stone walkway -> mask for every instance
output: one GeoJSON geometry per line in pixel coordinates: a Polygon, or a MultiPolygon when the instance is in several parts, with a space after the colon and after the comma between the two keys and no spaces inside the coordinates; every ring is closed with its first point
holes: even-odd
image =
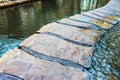
{"type": "MultiPolygon", "coordinates": [[[[34,34],[26,39],[26,40],[19,44],[19,49],[16,48],[8,52],[1,58],[0,59],[0,70],[1,74],[4,73],[4,75],[14,76],[16,78],[13,80],[19,80],[18,77],[22,80],[22,79],[27,80],[90,80],[92,75],[88,70],[90,69],[91,65],[91,60],[95,47],[95,43],[97,43],[102,35],[106,33],[107,33],[108,30],[112,29],[112,27],[119,22],[120,22],[120,17],[119,12],[114,13],[114,10],[109,10],[109,5],[106,6],[92,11],[79,14],[60,20],[59,21],[48,24],[43,27],[34,34]]],[[[111,4],[113,3],[111,0],[111,4]]]]}

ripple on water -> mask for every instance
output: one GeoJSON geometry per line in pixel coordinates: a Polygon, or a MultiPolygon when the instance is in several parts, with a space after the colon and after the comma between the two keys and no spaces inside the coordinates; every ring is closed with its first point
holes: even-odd
{"type": "Polygon", "coordinates": [[[96,44],[96,49],[93,55],[92,60],[93,64],[92,62],[92,67],[91,71],[94,76],[94,80],[120,80],[120,22],[119,24],[115,26],[115,27],[105,34],[105,36],[101,38],[100,42],[96,44]]]}

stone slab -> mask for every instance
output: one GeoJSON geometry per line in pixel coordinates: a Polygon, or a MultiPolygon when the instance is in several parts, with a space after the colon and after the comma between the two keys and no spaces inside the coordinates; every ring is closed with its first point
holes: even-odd
{"type": "Polygon", "coordinates": [[[59,58],[73,61],[82,65],[85,67],[89,68],[91,65],[91,59],[94,48],[95,47],[90,46],[86,46],[79,44],[74,43],[74,42],[81,43],[85,44],[92,45],[94,46],[95,42],[96,42],[98,37],[104,32],[101,31],[85,29],[82,29],[71,27],[64,25],[63,25],[56,23],[52,23],[50,24],[49,24],[45,26],[41,29],[38,31],[37,32],[43,33],[41,34],[35,34],[28,38],[19,45],[20,46],[24,46],[29,48],[39,53],[40,53],[50,56],[57,57],[59,58]],[[60,36],[65,37],[61,39],[61,37],[58,37],[60,36]],[[48,33],[46,35],[46,32],[50,32],[48,33]],[[59,36],[55,36],[55,35],[59,35],[59,36]],[[71,42],[72,40],[73,42],[71,42]],[[52,34],[54,35],[51,35],[52,34]],[[69,40],[66,40],[67,39],[69,40]]]}
{"type": "Polygon", "coordinates": [[[112,15],[102,13],[95,11],[90,11],[93,13],[101,16],[104,17],[111,19],[116,21],[116,20],[120,21],[120,17],[112,15]]]}
{"type": "Polygon", "coordinates": [[[17,76],[24,79],[25,80],[89,80],[89,74],[80,70],[77,69],[73,67],[64,66],[58,63],[53,62],[49,61],[36,58],[31,55],[30,55],[27,53],[19,49],[15,49],[11,52],[9,52],[2,57],[1,59],[0,57],[0,63],[5,63],[4,65],[0,66],[0,72],[7,73],[17,76]],[[6,62],[4,62],[4,58],[3,57],[10,56],[14,54],[17,54],[14,56],[17,56],[12,58],[12,59],[7,57],[8,61],[6,62]]]}
{"type": "MultiPolygon", "coordinates": [[[[102,21],[105,22],[112,24],[115,24],[119,21],[115,20],[117,21],[110,19],[109,19],[106,17],[104,17],[104,18],[96,15],[89,12],[86,12],[81,14],[92,17],[102,21]]],[[[93,12],[95,11],[90,11],[93,12]]]]}
{"type": "Polygon", "coordinates": [[[107,5],[103,7],[103,9],[109,11],[110,13],[108,14],[112,14],[111,13],[115,15],[118,15],[120,18],[120,8],[119,10],[120,6],[120,0],[110,0],[108,4],[107,5]]]}
{"type": "Polygon", "coordinates": [[[24,46],[29,48],[37,52],[45,55],[59,58],[73,61],[82,65],[88,68],[91,66],[91,59],[92,53],[94,49],[93,47],[89,47],[77,45],[73,43],[60,39],[56,37],[45,34],[34,34],[36,35],[32,35],[37,37],[32,37],[28,38],[28,40],[26,39],[22,44],[21,42],[20,46],[24,46]]]}
{"type": "Polygon", "coordinates": [[[95,10],[93,11],[101,12],[109,15],[113,15],[119,17],[120,19],[120,13],[119,12],[115,10],[115,11],[110,9],[106,6],[95,10]]]}
{"type": "MultiPolygon", "coordinates": [[[[76,41],[83,43],[94,45],[98,38],[101,34],[105,33],[105,31],[103,30],[95,30],[84,28],[78,28],[67,25],[56,23],[53,23],[46,25],[36,32],[50,32],[55,34],[59,34],[59,35],[71,40],[76,41]]],[[[73,25],[77,25],[84,26],[83,24],[79,23],[79,24],[76,22],[72,21],[68,19],[63,19],[59,21],[63,23],[68,23],[73,25]]],[[[84,25],[87,26],[89,27],[89,25],[84,25]]]]}
{"type": "Polygon", "coordinates": [[[69,18],[71,18],[76,20],[85,21],[86,21],[93,24],[97,25],[97,26],[102,28],[105,29],[110,29],[113,25],[103,21],[98,20],[91,18],[89,18],[89,17],[78,14],[76,15],[75,15],[69,18]]]}
{"type": "Polygon", "coordinates": [[[91,29],[96,30],[100,29],[96,26],[85,22],[81,22],[73,20],[69,18],[64,18],[66,19],[59,20],[59,22],[64,24],[64,23],[69,25],[80,26],[84,28],[88,28],[91,29]]]}

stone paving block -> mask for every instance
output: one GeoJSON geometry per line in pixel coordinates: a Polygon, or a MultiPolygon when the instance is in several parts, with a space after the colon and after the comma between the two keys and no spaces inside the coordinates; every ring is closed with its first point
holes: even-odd
{"type": "Polygon", "coordinates": [[[75,21],[69,18],[66,18],[59,21],[60,22],[72,25],[78,26],[82,26],[84,28],[89,28],[94,30],[97,29],[95,30],[100,29],[96,26],[85,22],[81,22],[75,21]]]}
{"type": "Polygon", "coordinates": [[[104,17],[111,19],[116,21],[116,20],[120,21],[120,17],[112,15],[102,13],[95,11],[90,11],[93,13],[101,16],[104,17]]]}
{"type": "Polygon", "coordinates": [[[44,31],[45,32],[49,32],[53,34],[56,34],[68,39],[68,40],[77,41],[79,43],[83,43],[87,44],[94,45],[96,41],[99,36],[99,35],[103,33],[102,31],[92,30],[86,29],[82,29],[66,26],[68,25],[63,25],[56,23],[53,23],[49,24],[45,26],[41,29],[38,31],[36,32],[42,32],[43,34],[35,34],[28,38],[19,45],[21,46],[25,46],[39,53],[45,54],[46,55],[60,58],[73,61],[78,63],[86,67],[90,67],[91,63],[91,59],[92,53],[94,49],[91,45],[91,47],[80,45],[75,44],[65,40],[62,37],[62,39],[57,36],[57,37],[53,35],[54,36],[48,34],[44,34],[44,31]]]}
{"type": "Polygon", "coordinates": [[[100,8],[93,11],[101,12],[109,15],[113,15],[119,17],[120,19],[120,15],[119,11],[116,11],[115,9],[115,11],[108,8],[108,6],[107,6],[100,8]]]}
{"type": "MultiPolygon", "coordinates": [[[[16,56],[18,57],[12,59],[8,59],[8,61],[4,66],[0,66],[3,68],[0,68],[0,72],[8,73],[10,74],[14,74],[14,75],[24,79],[25,80],[89,80],[89,74],[73,67],[64,66],[58,63],[53,62],[49,61],[36,58],[31,55],[30,55],[27,53],[19,49],[15,49],[12,54],[19,54],[19,56],[16,56]]],[[[8,53],[9,55],[9,52],[8,53]]]]}
{"type": "MultiPolygon", "coordinates": [[[[101,17],[96,15],[89,12],[86,12],[81,14],[92,17],[102,21],[105,22],[112,24],[115,24],[119,21],[115,20],[117,21],[110,19],[101,17]]],[[[93,12],[95,11],[90,11],[93,12]]]]}
{"type": "Polygon", "coordinates": [[[89,18],[89,17],[78,14],[76,15],[75,15],[69,18],[71,18],[77,20],[84,21],[97,25],[99,27],[100,27],[104,29],[110,29],[113,25],[106,22],[105,22],[91,18],[89,18]]]}
{"type": "Polygon", "coordinates": [[[5,53],[2,57],[1,59],[0,57],[0,66],[6,65],[4,64],[7,62],[9,61],[7,60],[14,58],[18,56],[16,53],[15,54],[13,50],[10,50],[8,55],[8,52],[5,53]]]}
{"type": "Polygon", "coordinates": [[[120,16],[120,8],[119,10],[120,6],[120,0],[110,0],[108,4],[107,5],[103,7],[103,9],[109,11],[111,15],[112,12],[112,14],[120,16]]]}
{"type": "MultiPolygon", "coordinates": [[[[94,45],[94,44],[97,40],[97,39],[101,34],[105,33],[105,31],[99,30],[95,30],[83,28],[78,28],[67,25],[56,23],[53,23],[49,24],[45,26],[36,32],[49,32],[61,35],[62,36],[71,40],[76,41],[83,43],[85,43],[89,44],[94,45]]],[[[72,22],[72,21],[69,21],[69,19],[64,19],[59,22],[62,22],[68,23],[72,24],[72,22]]],[[[75,23],[77,26],[77,23],[73,21],[73,22],[74,25],[75,23]]],[[[80,23],[79,24],[80,26],[80,23]]]]}
{"type": "Polygon", "coordinates": [[[13,60],[15,59],[12,60],[12,58],[7,64],[3,66],[2,71],[6,73],[9,73],[15,75],[19,75],[19,76],[24,74],[24,72],[28,71],[29,67],[30,67],[29,63],[18,59],[13,60]]]}
{"type": "Polygon", "coordinates": [[[74,43],[69,42],[62,39],[60,39],[56,37],[45,34],[36,34],[36,37],[29,39],[30,41],[25,40],[23,43],[20,44],[20,46],[24,46],[29,48],[39,53],[44,54],[48,56],[56,57],[59,58],[63,59],[70,60],[79,64],[83,65],[85,67],[89,68],[91,65],[91,61],[92,53],[94,49],[93,47],[88,47],[74,44],[74,43]],[[24,42],[27,43],[28,44],[24,44],[24,42]]]}

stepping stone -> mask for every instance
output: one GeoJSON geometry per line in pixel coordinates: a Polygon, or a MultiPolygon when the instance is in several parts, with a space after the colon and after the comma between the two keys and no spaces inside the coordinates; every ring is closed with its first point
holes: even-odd
{"type": "Polygon", "coordinates": [[[104,29],[111,29],[109,28],[113,27],[113,25],[106,22],[104,22],[100,20],[95,19],[85,16],[79,14],[75,15],[69,18],[80,21],[85,21],[97,26],[104,29]]]}
{"type": "MultiPolygon", "coordinates": [[[[61,36],[71,40],[83,43],[94,45],[94,44],[97,40],[98,37],[102,34],[106,32],[107,31],[101,30],[95,30],[84,28],[78,28],[67,25],[56,23],[53,23],[49,24],[45,26],[41,29],[36,32],[49,32],[60,35],[61,36]]],[[[70,19],[64,19],[59,22],[65,22],[69,23],[73,25],[76,24],[77,26],[77,23],[70,21],[68,20],[70,19]]]]}
{"type": "Polygon", "coordinates": [[[117,21],[120,21],[120,17],[112,15],[106,14],[101,12],[95,11],[91,11],[91,13],[96,15],[110,19],[117,21]]]}
{"type": "MultiPolygon", "coordinates": [[[[19,77],[25,80],[89,80],[89,75],[90,77],[89,73],[85,72],[82,71],[73,67],[65,66],[58,63],[53,62],[37,58],[19,49],[14,49],[12,52],[12,54],[16,54],[16,57],[12,58],[14,59],[8,58],[8,62],[3,66],[1,66],[0,71],[1,72],[10,74],[14,74],[14,75],[19,77]],[[22,70],[17,68],[20,67],[18,66],[22,67],[22,70]],[[29,64],[29,66],[24,66],[27,64],[29,64]],[[15,67],[14,68],[14,69],[10,67],[9,66],[15,67]],[[22,74],[17,74],[20,72],[22,72],[22,74]],[[14,72],[17,71],[18,71],[18,73],[14,72]],[[23,64],[23,68],[22,66],[23,64]],[[16,65],[17,64],[19,65],[16,65]]],[[[5,55],[11,55],[11,52],[9,54],[9,52],[5,55]]],[[[0,62],[0,63],[4,63],[2,62],[0,62]]],[[[1,59],[3,62],[2,58],[1,59]]]]}
{"type": "Polygon", "coordinates": [[[73,20],[70,18],[67,18],[63,19],[57,22],[60,24],[67,25],[74,27],[82,28],[94,30],[100,30],[100,28],[85,21],[84,23],[84,21],[82,22],[73,20]]]}
{"type": "Polygon", "coordinates": [[[36,32],[40,32],[38,33],[39,34],[35,34],[28,38],[19,45],[20,46],[24,46],[32,50],[45,55],[55,57],[62,59],[69,60],[77,63],[87,68],[90,68],[91,64],[91,59],[94,48],[94,44],[99,36],[104,32],[101,31],[85,29],[81,29],[73,27],[67,26],[68,25],[63,25],[55,23],[51,23],[43,27],[41,30],[40,30],[36,32]]]}
{"type": "MultiPolygon", "coordinates": [[[[110,24],[115,24],[119,21],[115,20],[117,21],[111,19],[105,18],[107,17],[104,18],[96,15],[89,12],[85,12],[87,13],[83,13],[81,14],[89,17],[97,19],[95,20],[100,20],[100,21],[109,23],[110,24]]],[[[93,10],[93,12],[94,12],[94,11],[93,10]]]]}
{"type": "Polygon", "coordinates": [[[11,60],[6,64],[3,66],[2,71],[6,73],[9,73],[15,75],[23,75],[24,73],[25,72],[29,70],[30,64],[24,61],[18,59],[14,60],[15,59],[11,60]]]}
{"type": "Polygon", "coordinates": [[[92,53],[94,49],[93,47],[89,47],[77,45],[73,43],[66,41],[62,39],[60,39],[56,37],[45,34],[38,34],[31,36],[31,37],[26,40],[24,41],[26,42],[21,43],[20,46],[24,46],[30,48],[30,49],[35,51],[36,52],[49,56],[55,57],[67,60],[70,60],[80,64],[88,68],[91,66],[91,60],[90,58],[92,57],[92,53]],[[32,36],[36,36],[37,37],[34,37],[32,36]]]}
{"type": "Polygon", "coordinates": [[[94,10],[96,12],[103,13],[109,15],[118,16],[116,17],[120,18],[119,12],[116,12],[116,10],[114,11],[110,9],[106,8],[108,7],[106,5],[105,7],[94,10]]]}

